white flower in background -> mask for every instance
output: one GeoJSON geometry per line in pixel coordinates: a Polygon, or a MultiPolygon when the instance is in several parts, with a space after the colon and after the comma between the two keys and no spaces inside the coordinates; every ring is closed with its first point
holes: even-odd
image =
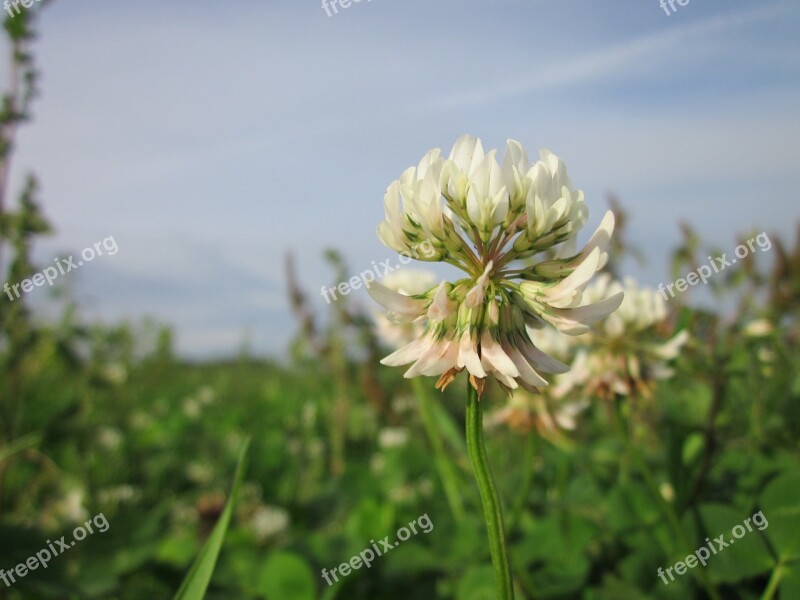
{"type": "Polygon", "coordinates": [[[85,506],[85,500],[86,496],[84,490],[79,487],[70,487],[56,504],[53,511],[54,515],[59,522],[64,521],[70,523],[76,523],[84,521],[88,518],[89,514],[85,506]]]}
{"type": "Polygon", "coordinates": [[[107,365],[104,370],[104,375],[107,380],[114,385],[122,385],[127,380],[128,372],[124,364],[120,363],[112,363],[114,364],[107,365]]]}
{"type": "Polygon", "coordinates": [[[185,416],[191,419],[195,419],[200,416],[201,410],[201,406],[199,402],[193,397],[188,397],[182,404],[182,410],[185,416]]]}
{"type": "Polygon", "coordinates": [[[746,337],[755,338],[765,337],[770,335],[773,333],[774,329],[770,321],[762,318],[748,322],[743,329],[743,333],[746,337]]]}
{"type": "Polygon", "coordinates": [[[203,409],[213,403],[216,398],[215,392],[212,387],[205,385],[199,388],[195,393],[185,398],[182,404],[182,410],[185,415],[191,419],[195,419],[199,417],[203,409]]]}
{"type": "Polygon", "coordinates": [[[570,402],[564,402],[560,401],[547,391],[541,394],[532,394],[524,390],[515,390],[509,398],[505,406],[491,414],[487,420],[487,426],[492,427],[504,425],[521,434],[527,434],[534,430],[541,436],[556,442],[561,440],[563,431],[573,431],[577,425],[577,418],[589,405],[588,401],[570,402]]]}
{"type": "Polygon", "coordinates": [[[214,474],[213,468],[208,463],[200,461],[192,461],[186,467],[185,472],[187,479],[195,483],[202,484],[208,484],[213,480],[214,474]]]}
{"type": "Polygon", "coordinates": [[[101,426],[98,431],[98,441],[99,445],[109,450],[114,450],[120,446],[123,438],[121,432],[115,428],[107,426],[101,426]]]}
{"type": "MultiPolygon", "coordinates": [[[[379,339],[387,346],[394,349],[407,345],[424,333],[425,325],[422,318],[412,322],[398,322],[390,320],[384,312],[374,312],[374,318],[376,325],[376,333],[379,339]]],[[[401,269],[388,274],[382,279],[382,284],[388,288],[403,295],[410,296],[423,293],[430,289],[438,283],[434,274],[430,271],[418,269],[401,269]]]]}
{"type": "Polygon", "coordinates": [[[760,367],[761,374],[765,377],[769,377],[773,375],[776,357],[770,338],[775,330],[773,325],[768,319],[760,318],[749,322],[743,327],[742,332],[748,342],[748,346],[754,349],[755,353],[755,357],[760,367]]]}
{"type": "Polygon", "coordinates": [[[391,403],[392,409],[395,413],[400,414],[415,411],[418,402],[414,396],[407,394],[401,394],[394,397],[391,403]]]}
{"type": "Polygon", "coordinates": [[[380,430],[378,434],[378,445],[383,449],[395,448],[404,446],[407,442],[408,438],[408,430],[401,427],[387,427],[380,430]]]}
{"type": "Polygon", "coordinates": [[[211,404],[215,400],[216,396],[212,386],[205,385],[200,387],[196,393],[196,398],[198,402],[201,406],[207,406],[211,404]]]}
{"type": "Polygon", "coordinates": [[[424,332],[381,362],[393,366],[413,363],[404,376],[440,376],[436,386],[443,389],[465,368],[472,384],[481,394],[486,377],[492,376],[508,390],[520,387],[533,391],[548,384],[537,371],[559,373],[569,368],[541,351],[530,339],[529,330],[551,325],[567,335],[579,335],[614,311],[623,299],[621,293],[592,304],[583,304],[583,291],[595,273],[607,263],[606,251],[614,226],[614,215],[609,211],[582,251],[575,251],[575,237],[588,218],[582,192],[574,189],[561,159],[544,149],[539,160],[531,165],[521,144],[509,139],[502,164],[496,158],[496,150],[485,153],[479,139],[466,135],[458,140],[446,160],[438,149],[428,152],[416,167],[409,168],[388,187],[385,197],[386,220],[378,226],[378,236],[388,247],[405,254],[425,240],[434,249],[419,260],[447,262],[467,272],[467,277],[451,283],[444,282],[420,292],[403,294],[375,281],[368,289],[373,298],[389,310],[388,319],[397,323],[425,323],[424,332]],[[525,267],[517,262],[550,250],[556,250],[554,257],[525,267]]]}
{"type": "Polygon", "coordinates": [[[604,273],[585,292],[585,297],[595,301],[615,295],[624,290],[624,299],[619,309],[583,339],[587,346],[578,350],[569,373],[560,377],[556,385],[556,395],[563,396],[576,387],[582,387],[587,394],[608,398],[616,394],[625,396],[632,395],[650,396],[655,380],[670,378],[674,371],[666,363],[677,357],[681,349],[689,339],[688,332],[684,330],[665,342],[656,329],[667,320],[666,303],[661,295],[654,289],[640,287],[631,279],[626,279],[623,286],[604,273]]]}
{"type": "Polygon", "coordinates": [[[132,429],[139,430],[149,429],[155,422],[154,418],[146,412],[140,410],[136,410],[131,414],[130,423],[132,429]]]}
{"type": "Polygon", "coordinates": [[[142,494],[141,489],[127,484],[100,489],[97,494],[98,502],[102,504],[118,504],[128,502],[134,502],[140,499],[142,494]]]}
{"type": "Polygon", "coordinates": [[[253,513],[250,522],[251,529],[259,542],[263,542],[287,530],[289,526],[290,520],[288,512],[284,509],[280,507],[270,506],[259,506],[253,513]]]}

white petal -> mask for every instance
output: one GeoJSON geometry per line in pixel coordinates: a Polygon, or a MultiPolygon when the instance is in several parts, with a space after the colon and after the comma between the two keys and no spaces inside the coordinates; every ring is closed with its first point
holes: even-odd
{"type": "Polygon", "coordinates": [[[545,313],[541,317],[563,334],[574,336],[583,335],[581,334],[587,333],[591,330],[590,326],[572,320],[555,314],[545,313]]]}
{"type": "Polygon", "coordinates": [[[520,346],[519,350],[527,360],[536,365],[544,372],[558,374],[568,372],[570,367],[547,354],[532,344],[525,344],[520,346]]]}
{"type": "Polygon", "coordinates": [[[560,308],[552,309],[555,314],[567,320],[587,325],[591,325],[605,318],[619,308],[625,295],[622,291],[602,301],[574,308],[568,308],[564,309],[560,308]]]}
{"type": "Polygon", "coordinates": [[[380,363],[388,366],[401,366],[412,362],[418,359],[429,347],[434,342],[430,336],[425,336],[416,339],[410,343],[394,352],[381,360],[380,363]]]}
{"type": "Polygon", "coordinates": [[[469,135],[464,135],[457,140],[452,149],[450,154],[450,158],[459,168],[463,173],[469,177],[475,168],[480,162],[484,156],[483,148],[479,139],[469,135]]]}
{"type": "Polygon", "coordinates": [[[484,368],[502,373],[510,377],[514,378],[519,376],[519,371],[509,356],[505,353],[500,345],[492,339],[488,331],[484,331],[481,338],[481,361],[484,368]]]}
{"type": "Polygon", "coordinates": [[[520,377],[525,383],[535,387],[546,387],[549,383],[539,375],[533,368],[524,356],[515,348],[508,344],[504,344],[503,347],[506,353],[512,361],[517,369],[520,377]]]}
{"type": "Polygon", "coordinates": [[[575,255],[577,250],[576,246],[577,242],[577,238],[574,236],[568,239],[559,245],[559,246],[554,257],[556,259],[563,259],[571,257],[575,255]]]}
{"type": "Polygon", "coordinates": [[[509,376],[503,373],[498,371],[492,370],[491,374],[501,383],[507,387],[511,389],[517,389],[519,386],[515,378],[509,376]]]}
{"type": "MultiPolygon", "coordinates": [[[[508,139],[504,159],[504,169],[507,173],[511,173],[511,167],[515,167],[518,173],[525,173],[529,167],[529,160],[525,149],[521,143],[512,139],[508,139]]],[[[514,180],[507,180],[509,184],[514,183],[514,180]]]]}
{"type": "Polygon", "coordinates": [[[654,349],[655,355],[665,360],[670,360],[675,358],[678,354],[681,347],[688,341],[689,337],[688,331],[684,329],[673,337],[673,338],[664,344],[654,349]]]}
{"type": "Polygon", "coordinates": [[[597,270],[599,264],[600,250],[595,247],[589,254],[571,274],[555,285],[544,290],[547,302],[549,302],[560,299],[570,294],[580,287],[585,286],[597,270]]]}
{"type": "Polygon", "coordinates": [[[439,321],[443,320],[452,314],[457,307],[457,304],[449,298],[448,293],[447,283],[443,281],[439,284],[427,313],[429,319],[439,321]]]}
{"type": "Polygon", "coordinates": [[[480,378],[486,377],[486,373],[481,363],[480,357],[478,356],[475,345],[468,329],[463,332],[459,346],[459,353],[457,361],[457,366],[461,368],[466,367],[470,374],[480,378]]]}
{"type": "Polygon", "coordinates": [[[412,298],[399,293],[389,288],[377,281],[373,281],[367,286],[368,292],[372,298],[387,309],[400,315],[409,316],[420,316],[424,314],[428,304],[428,300],[412,298]]]}
{"type": "Polygon", "coordinates": [[[489,261],[482,274],[476,281],[476,284],[467,293],[465,297],[464,304],[467,308],[475,308],[483,304],[485,297],[485,291],[489,281],[489,274],[493,267],[493,261],[489,261]]]}
{"type": "Polygon", "coordinates": [[[442,374],[455,366],[458,352],[458,346],[453,340],[439,340],[431,345],[420,357],[404,375],[405,378],[411,378],[420,375],[433,376],[442,374]]]}
{"type": "Polygon", "coordinates": [[[438,147],[427,152],[420,161],[417,167],[417,177],[420,179],[424,178],[428,173],[431,166],[439,164],[441,161],[441,151],[438,147]]]}
{"type": "Polygon", "coordinates": [[[605,253],[612,237],[615,226],[615,217],[612,211],[608,210],[597,229],[591,237],[579,255],[578,260],[584,260],[594,248],[598,248],[601,253],[605,253]]]}

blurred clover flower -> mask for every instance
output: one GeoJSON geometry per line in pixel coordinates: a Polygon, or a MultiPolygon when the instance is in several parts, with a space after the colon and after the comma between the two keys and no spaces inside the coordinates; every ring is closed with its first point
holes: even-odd
{"type": "Polygon", "coordinates": [[[614,395],[650,397],[655,380],[670,378],[674,372],[666,363],[675,358],[688,340],[688,333],[685,329],[667,341],[657,340],[656,328],[667,319],[666,303],[656,290],[640,287],[632,279],[626,279],[623,285],[603,273],[584,293],[585,298],[590,302],[609,297],[624,291],[624,299],[618,310],[580,340],[585,346],[578,350],[570,371],[557,379],[555,394],[562,397],[577,387],[582,389],[587,394],[610,400],[614,395]]]}
{"type": "Polygon", "coordinates": [[[488,419],[488,425],[493,426],[506,425],[510,429],[522,434],[528,434],[534,430],[542,437],[556,442],[561,439],[562,431],[572,431],[576,429],[577,423],[577,418],[589,405],[588,401],[566,402],[560,402],[549,393],[539,394],[532,394],[524,390],[518,389],[511,394],[505,406],[493,413],[488,419]]]}
{"type": "Polygon", "coordinates": [[[495,150],[485,153],[479,139],[465,135],[457,141],[446,160],[438,149],[430,150],[415,167],[410,167],[388,187],[385,196],[386,220],[377,227],[381,241],[396,252],[407,253],[422,241],[429,241],[434,250],[420,260],[447,262],[467,272],[467,278],[443,283],[417,293],[404,294],[375,281],[368,289],[373,298],[389,310],[388,317],[396,323],[424,323],[424,332],[381,362],[392,367],[412,363],[404,377],[439,376],[436,387],[443,389],[466,367],[473,387],[481,394],[487,377],[491,375],[508,391],[520,387],[533,391],[548,384],[539,372],[564,373],[569,367],[545,354],[531,341],[530,331],[550,324],[566,335],[580,335],[619,307],[623,292],[581,306],[583,291],[594,274],[607,263],[607,249],[614,227],[614,215],[609,210],[582,251],[576,252],[575,237],[586,221],[588,212],[581,191],[573,188],[562,159],[543,149],[539,161],[531,164],[521,143],[509,139],[502,164],[497,161],[495,150]],[[528,266],[514,266],[515,261],[529,259],[547,250],[555,250],[554,257],[528,266]]]}
{"type": "MultiPolygon", "coordinates": [[[[576,430],[578,416],[590,405],[586,399],[575,401],[565,400],[567,388],[564,384],[565,378],[570,377],[568,372],[551,377],[550,385],[544,388],[538,394],[532,394],[523,389],[514,390],[503,407],[495,411],[488,419],[488,424],[495,427],[503,425],[520,434],[527,435],[534,431],[543,438],[560,445],[565,445],[568,441],[563,432],[576,430]]],[[[576,342],[585,336],[577,338],[562,335],[551,326],[530,332],[533,344],[550,356],[566,364],[571,364],[575,354],[576,342]]]]}
{"type": "Polygon", "coordinates": [[[288,512],[280,506],[259,505],[253,512],[250,518],[250,528],[253,533],[259,542],[262,543],[288,530],[290,523],[290,517],[288,512]]]}

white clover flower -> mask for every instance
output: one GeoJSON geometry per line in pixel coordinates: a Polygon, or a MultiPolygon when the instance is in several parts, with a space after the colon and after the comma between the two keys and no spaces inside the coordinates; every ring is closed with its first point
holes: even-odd
{"type": "Polygon", "coordinates": [[[104,488],[98,491],[97,496],[100,504],[118,504],[128,502],[134,502],[140,499],[142,495],[141,489],[127,484],[104,488]]]}
{"type": "Polygon", "coordinates": [[[388,427],[380,430],[378,434],[378,445],[383,449],[387,449],[401,447],[407,443],[408,437],[408,430],[400,427],[388,427]]]}
{"type": "Polygon", "coordinates": [[[522,434],[527,434],[534,430],[540,435],[552,441],[560,441],[562,431],[574,431],[577,426],[577,418],[590,404],[584,400],[573,402],[561,402],[552,393],[534,394],[518,389],[511,394],[505,406],[493,413],[487,420],[487,426],[492,427],[503,425],[522,434]]]}
{"type": "Polygon", "coordinates": [[[122,385],[127,380],[128,372],[124,364],[120,363],[114,363],[106,366],[103,372],[106,379],[111,383],[115,385],[122,385]]]}
{"type": "Polygon", "coordinates": [[[86,493],[81,487],[72,487],[67,490],[65,494],[56,504],[53,511],[56,517],[70,523],[76,523],[81,522],[86,519],[89,515],[88,511],[85,506],[86,493]]]}
{"type": "Polygon", "coordinates": [[[191,397],[184,400],[182,404],[182,410],[185,415],[191,419],[195,419],[198,418],[201,412],[201,405],[195,398],[191,397]]]}
{"type": "Polygon", "coordinates": [[[752,320],[743,327],[742,331],[745,336],[751,338],[757,338],[769,336],[773,333],[774,329],[770,321],[762,318],[760,319],[752,320]]]}
{"type": "Polygon", "coordinates": [[[214,474],[214,470],[208,463],[201,461],[192,461],[186,467],[185,472],[186,478],[195,483],[202,484],[207,484],[213,480],[214,474]]]}
{"type": "Polygon", "coordinates": [[[602,274],[584,291],[584,297],[590,301],[595,301],[624,292],[624,299],[618,310],[583,338],[586,346],[578,350],[569,373],[559,377],[554,392],[559,397],[580,386],[589,394],[605,398],[615,395],[639,395],[647,397],[651,394],[654,381],[671,377],[674,371],[666,364],[677,356],[690,337],[685,329],[667,341],[662,341],[654,329],[667,319],[666,302],[656,290],[639,286],[631,279],[626,279],[622,285],[606,274],[602,274]]]}
{"type": "Polygon", "coordinates": [[[385,201],[386,220],[377,227],[380,240],[397,252],[408,253],[421,242],[428,242],[432,250],[419,260],[447,262],[465,271],[468,276],[452,283],[444,282],[417,293],[402,294],[376,281],[368,288],[373,298],[389,310],[387,317],[395,323],[424,323],[425,331],[381,362],[392,367],[413,363],[404,376],[440,376],[436,386],[443,389],[465,368],[472,384],[481,394],[486,378],[491,375],[508,390],[520,387],[533,391],[548,384],[538,372],[564,373],[569,367],[545,354],[531,340],[528,328],[539,329],[549,324],[567,335],[579,335],[615,310],[622,300],[622,292],[593,304],[582,305],[582,293],[595,273],[608,262],[606,250],[615,224],[610,210],[582,251],[575,251],[575,237],[588,218],[582,192],[573,188],[562,159],[543,149],[537,162],[530,164],[522,144],[509,139],[502,164],[496,160],[496,150],[485,153],[479,139],[466,135],[458,140],[446,160],[438,149],[428,152],[416,167],[409,168],[386,189],[385,201]],[[555,257],[525,267],[515,262],[554,249],[555,257]]]}
{"type": "Polygon", "coordinates": [[[253,513],[250,523],[251,529],[259,542],[263,542],[287,530],[290,523],[290,518],[288,512],[284,509],[280,507],[270,506],[259,506],[253,513]]]}
{"type": "Polygon", "coordinates": [[[122,433],[116,428],[108,426],[103,426],[99,428],[97,438],[99,445],[109,450],[115,450],[120,446],[123,440],[122,433]]]}

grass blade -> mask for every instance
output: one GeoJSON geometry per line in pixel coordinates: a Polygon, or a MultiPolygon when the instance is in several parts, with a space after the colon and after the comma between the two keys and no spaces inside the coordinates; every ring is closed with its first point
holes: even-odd
{"type": "Polygon", "coordinates": [[[249,444],[249,439],[243,445],[241,449],[231,493],[224,510],[207,541],[204,545],[173,600],[203,600],[209,584],[227,531],[244,475],[246,460],[246,455],[249,444]]]}

